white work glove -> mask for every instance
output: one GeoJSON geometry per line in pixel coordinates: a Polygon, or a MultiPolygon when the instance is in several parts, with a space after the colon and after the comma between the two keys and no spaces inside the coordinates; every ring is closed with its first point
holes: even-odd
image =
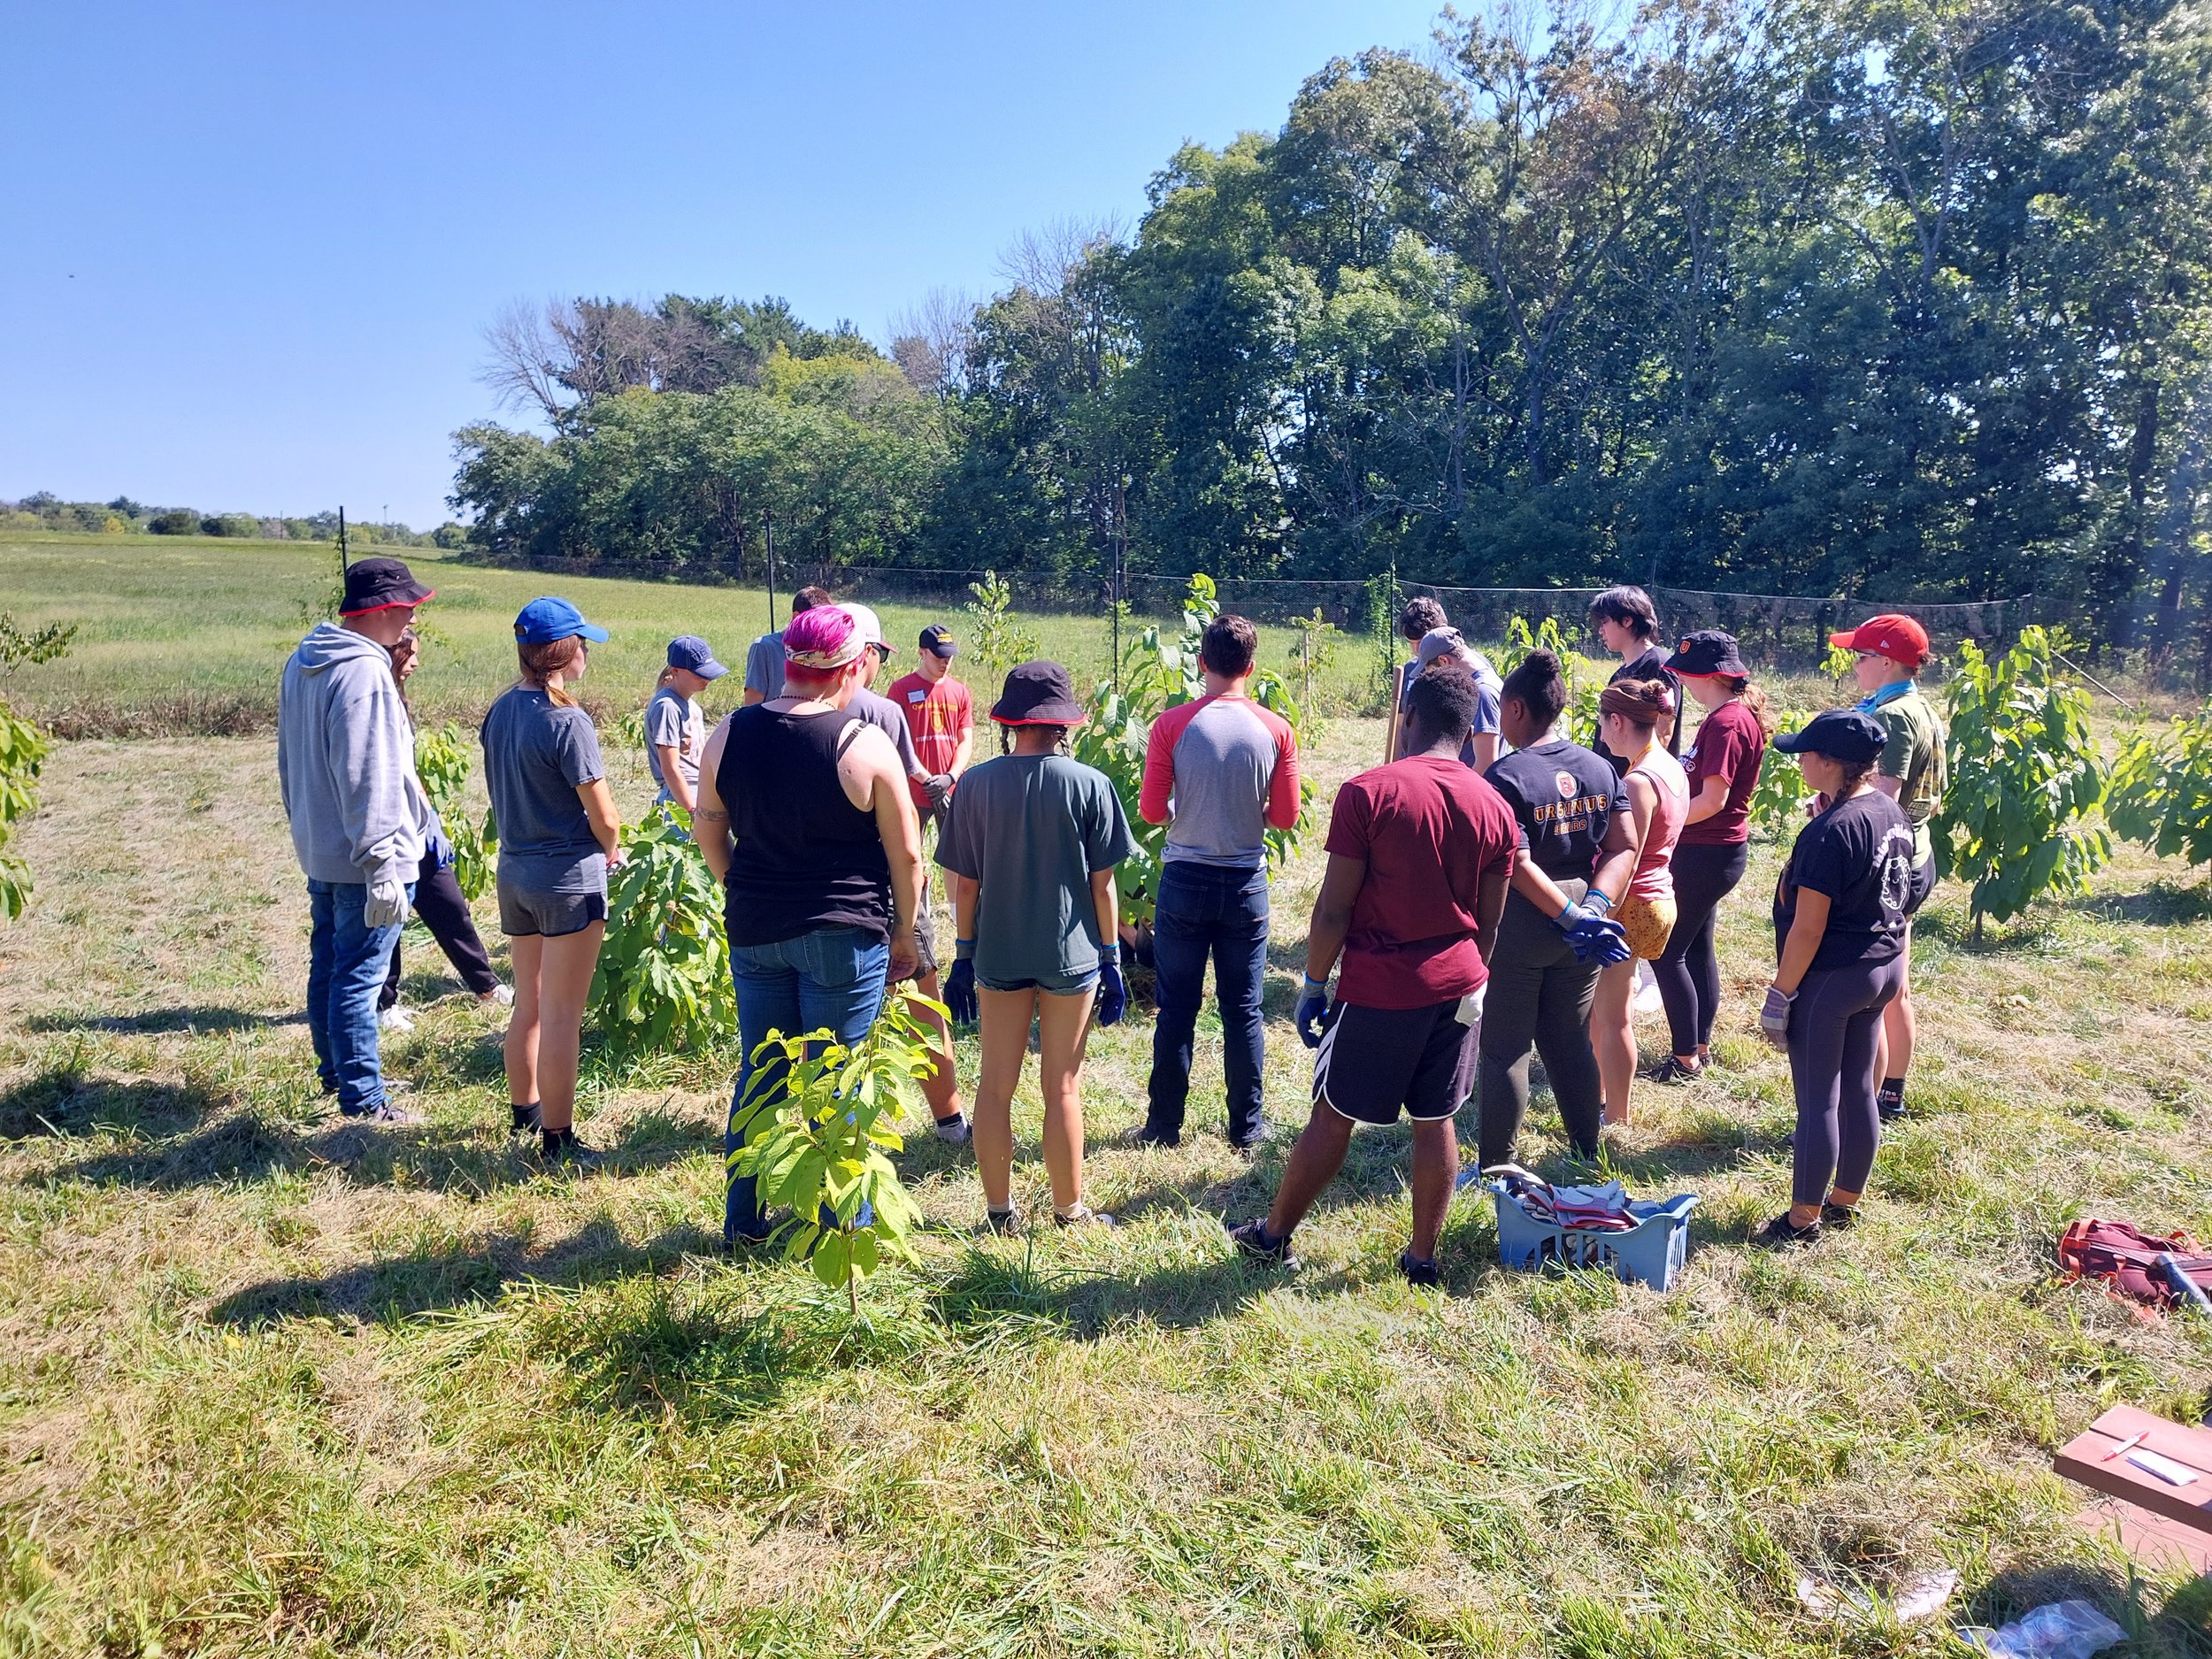
{"type": "Polygon", "coordinates": [[[372,930],[400,924],[405,920],[409,908],[405,882],[395,876],[370,883],[365,904],[364,925],[372,930]]]}

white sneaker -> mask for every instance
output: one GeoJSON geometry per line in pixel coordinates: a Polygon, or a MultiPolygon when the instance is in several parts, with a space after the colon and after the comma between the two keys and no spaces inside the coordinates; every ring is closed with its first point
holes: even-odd
{"type": "Polygon", "coordinates": [[[511,986],[503,983],[496,986],[491,990],[478,996],[477,1001],[483,1006],[511,1007],[514,1001],[514,993],[511,986]]]}
{"type": "Polygon", "coordinates": [[[378,1017],[378,1025],[380,1030],[403,1033],[412,1031],[415,1023],[412,1012],[403,1006],[395,1005],[380,1011],[378,1017]]]}

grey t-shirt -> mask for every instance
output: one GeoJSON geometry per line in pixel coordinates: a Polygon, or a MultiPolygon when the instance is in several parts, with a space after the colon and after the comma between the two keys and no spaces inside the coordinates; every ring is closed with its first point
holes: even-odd
{"type": "Polygon", "coordinates": [[[649,768],[664,800],[672,799],[658,751],[663,745],[676,749],[678,768],[696,798],[704,733],[703,716],[699,705],[671,687],[658,687],[644,715],[645,741],[649,768]]]}
{"type": "Polygon", "coordinates": [[[897,749],[903,771],[910,777],[921,771],[910,726],[902,710],[887,698],[864,687],[856,689],[847,707],[890,737],[897,749]]]}
{"type": "Polygon", "coordinates": [[[1122,805],[1105,774],[1063,756],[1004,756],[988,760],[965,772],[943,819],[935,861],[951,872],[980,881],[975,920],[975,974],[987,983],[1084,978],[1097,972],[1101,945],[1089,877],[1128,858],[1134,847],[1122,805]]]}
{"type": "Polygon", "coordinates": [[[604,857],[576,790],[604,774],[593,721],[581,708],[555,705],[543,689],[518,685],[502,695],[490,708],[480,729],[488,786],[499,836],[499,880],[531,891],[561,893],[603,893],[605,886],[604,857]]]}
{"type": "Polygon", "coordinates": [[[772,699],[781,695],[784,678],[785,658],[783,634],[780,631],[762,635],[753,641],[748,651],[744,680],[744,690],[757,693],[764,699],[772,699]]]}

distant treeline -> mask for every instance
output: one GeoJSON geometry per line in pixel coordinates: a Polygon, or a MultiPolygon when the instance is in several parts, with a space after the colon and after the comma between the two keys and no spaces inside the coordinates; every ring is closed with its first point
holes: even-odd
{"type": "MultiPolygon", "coordinates": [[[[49,492],[37,492],[14,503],[0,500],[0,528],[116,534],[144,534],[334,541],[337,539],[340,515],[334,509],[304,517],[265,517],[242,512],[206,512],[192,508],[151,506],[121,495],[105,503],[65,501],[49,492]]],[[[466,544],[466,532],[459,524],[449,523],[434,531],[418,532],[397,521],[383,523],[349,522],[349,537],[367,543],[459,549],[466,544]]]]}
{"type": "Polygon", "coordinates": [[[1624,28],[1445,16],[1432,55],[1372,51],[1326,65],[1303,86],[1279,133],[1175,154],[1128,234],[1070,230],[1018,249],[1006,289],[979,304],[938,302],[898,329],[887,357],[845,329],[810,330],[781,306],[669,296],[650,306],[586,300],[508,318],[494,334],[499,384],[550,420],[550,440],[487,424],[461,432],[455,500],[495,552],[757,572],[765,525],[799,557],[1078,572],[1106,567],[1120,546],[1136,571],[1345,577],[1385,568],[1433,583],[1582,585],[1616,579],[1750,592],[1984,600],[2030,593],[2078,633],[2202,673],[2212,662],[2212,566],[2204,511],[2207,426],[2212,426],[2212,49],[2204,7],[2170,0],[1984,0],[1965,7],[1927,0],[1656,0],[1624,28]]]}

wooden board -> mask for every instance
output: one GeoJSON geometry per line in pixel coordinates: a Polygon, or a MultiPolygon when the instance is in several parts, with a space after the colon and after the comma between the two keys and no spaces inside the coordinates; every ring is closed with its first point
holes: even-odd
{"type": "Polygon", "coordinates": [[[2062,1448],[2054,1457],[2054,1470],[2061,1475],[2185,1526],[2212,1534],[2212,1432],[2178,1425],[2130,1407],[2116,1407],[2101,1416],[2089,1429],[2062,1448]],[[2127,1462],[2125,1455],[2108,1456],[2115,1448],[2139,1432],[2139,1448],[2159,1454],[2197,1472],[2198,1479],[2177,1487],[2127,1462]]]}
{"type": "Polygon", "coordinates": [[[2075,1525],[2101,1538],[2116,1541],[2124,1553],[2138,1561],[2155,1567],[2182,1570],[2199,1574],[2212,1573],[2212,1535],[2180,1522],[2168,1519],[2128,1501],[2103,1496],[2088,1504],[2072,1518],[2075,1525]]]}

